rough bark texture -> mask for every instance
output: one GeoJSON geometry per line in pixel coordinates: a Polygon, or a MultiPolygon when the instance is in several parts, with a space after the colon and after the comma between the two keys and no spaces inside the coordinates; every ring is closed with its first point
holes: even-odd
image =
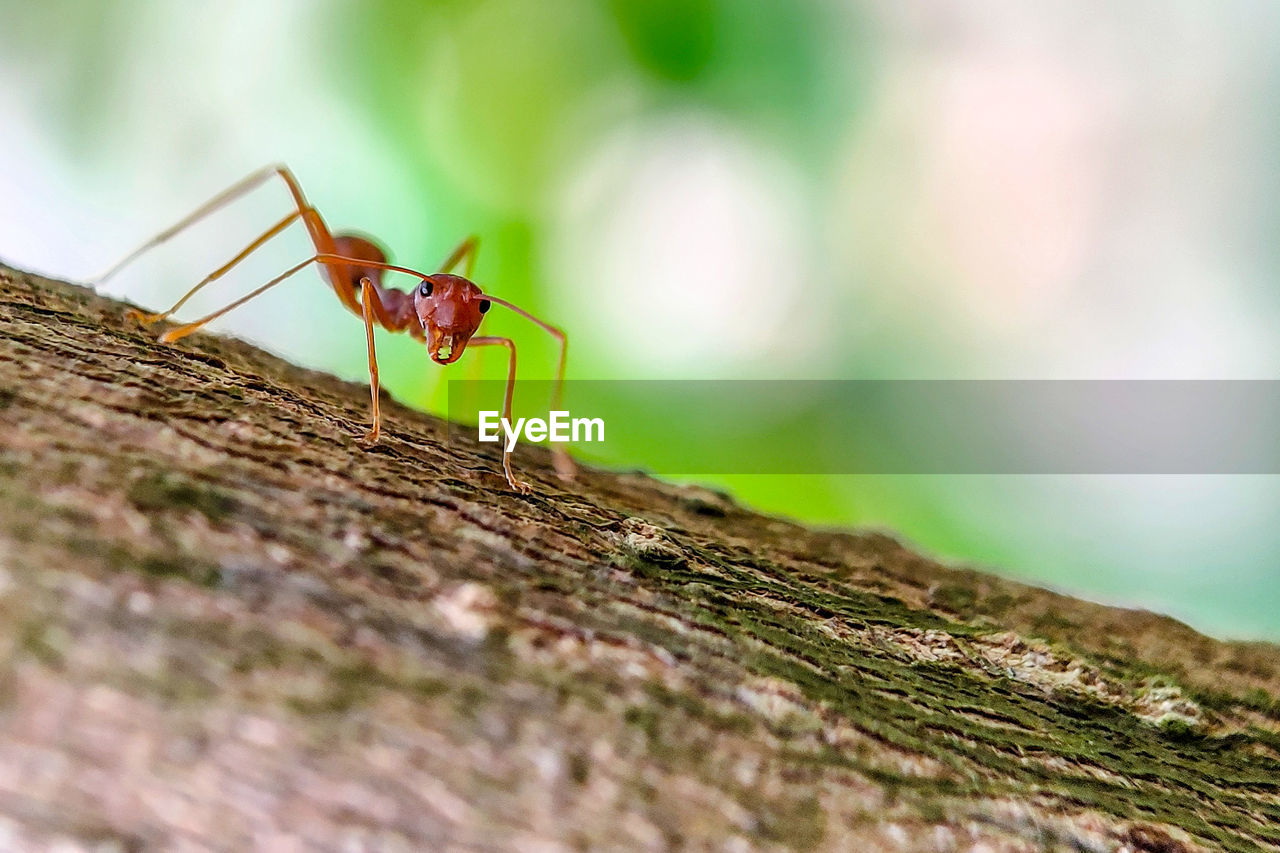
{"type": "Polygon", "coordinates": [[[198,335],[168,347],[124,319],[125,306],[75,286],[0,270],[0,849],[289,849],[1174,850],[1280,848],[1280,654],[1274,646],[1219,643],[1161,616],[1099,606],[927,560],[885,536],[817,531],[743,510],[723,495],[590,470],[571,488],[556,482],[544,453],[522,448],[518,464],[539,491],[526,497],[507,490],[488,446],[444,447],[442,422],[387,401],[385,441],[370,451],[357,446],[368,408],[366,388],[300,369],[235,340],[198,335]]]}

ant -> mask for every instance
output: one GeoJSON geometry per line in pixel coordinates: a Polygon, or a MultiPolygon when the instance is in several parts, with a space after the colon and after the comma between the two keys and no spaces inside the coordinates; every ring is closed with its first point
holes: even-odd
{"type": "MultiPolygon", "coordinates": [[[[563,331],[513,304],[485,292],[471,280],[478,244],[476,236],[467,237],[444,261],[438,273],[428,274],[389,263],[387,253],[371,239],[355,234],[332,234],[315,208],[309,204],[292,172],[282,163],[261,168],[219,194],[181,220],[131,252],[95,280],[98,287],[142,255],[208,215],[278,175],[286,184],[297,208],[261,234],[231,260],[201,280],[166,311],[151,314],[130,310],[131,317],[146,326],[169,318],[202,288],[222,277],[243,260],[299,219],[304,223],[317,253],[249,293],[198,320],[166,330],[160,337],[161,342],[173,343],[280,283],[315,262],[344,306],[363,319],[366,333],[371,392],[371,428],[358,442],[365,447],[377,442],[380,436],[379,381],[374,341],[374,324],[392,332],[408,332],[414,339],[424,342],[431,360],[443,366],[457,361],[468,346],[502,346],[508,350],[508,368],[502,415],[510,421],[517,360],[515,342],[503,336],[475,336],[484,314],[496,303],[534,322],[559,341],[559,357],[551,408],[559,408],[567,350],[567,337],[563,331]],[[420,280],[411,293],[383,286],[383,272],[405,273],[420,280]],[[463,276],[452,272],[465,262],[463,276]]],[[[509,449],[503,444],[502,466],[507,482],[516,491],[526,493],[532,489],[512,474],[509,449]]],[[[555,467],[561,479],[572,479],[575,468],[568,456],[557,448],[554,454],[555,467]]]]}

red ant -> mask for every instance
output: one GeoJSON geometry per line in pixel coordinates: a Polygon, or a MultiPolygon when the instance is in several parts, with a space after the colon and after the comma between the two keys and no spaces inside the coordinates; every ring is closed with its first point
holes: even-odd
{"type": "MultiPolygon", "coordinates": [[[[296,220],[303,220],[317,253],[244,296],[198,320],[167,330],[159,339],[165,343],[176,341],[259,295],[313,263],[318,263],[343,305],[363,319],[365,325],[372,400],[370,429],[359,441],[366,446],[380,439],[379,381],[374,342],[374,323],[392,332],[408,332],[414,339],[425,342],[431,359],[442,366],[456,362],[468,346],[504,346],[508,351],[508,371],[502,415],[510,420],[516,370],[516,344],[507,337],[474,335],[491,304],[501,305],[532,321],[558,339],[560,350],[551,408],[558,408],[565,369],[567,338],[563,331],[511,303],[486,293],[471,280],[478,243],[476,236],[468,237],[444,260],[439,272],[430,275],[388,263],[386,253],[370,239],[352,234],[332,235],[316,209],[307,202],[295,177],[285,165],[272,165],[247,176],[123,258],[95,281],[100,285],[142,255],[216,210],[279,175],[289,187],[297,209],[266,230],[235,257],[203,279],[164,312],[148,314],[132,310],[131,315],[145,326],[166,319],[180,309],[195,293],[222,276],[296,220]],[[421,280],[411,293],[382,286],[383,271],[407,274],[421,280]],[[465,275],[451,274],[465,260],[465,275]]],[[[530,492],[529,486],[513,476],[505,443],[501,462],[508,484],[517,491],[530,492]]],[[[575,467],[569,458],[557,449],[554,458],[561,479],[571,479],[575,467]]]]}

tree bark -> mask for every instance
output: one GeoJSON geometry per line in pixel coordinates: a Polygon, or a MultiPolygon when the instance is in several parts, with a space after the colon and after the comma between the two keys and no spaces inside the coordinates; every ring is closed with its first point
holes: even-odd
{"type": "Polygon", "coordinates": [[[239,341],[200,333],[169,347],[125,319],[126,306],[77,286],[0,269],[0,849],[437,850],[1247,850],[1280,848],[1280,656],[1272,645],[1215,642],[1164,616],[1100,606],[929,560],[882,534],[819,531],[748,511],[719,493],[590,469],[566,487],[538,448],[521,448],[517,461],[534,494],[508,490],[492,446],[445,440],[444,422],[386,400],[382,443],[363,449],[368,389],[295,367],[239,341]]]}

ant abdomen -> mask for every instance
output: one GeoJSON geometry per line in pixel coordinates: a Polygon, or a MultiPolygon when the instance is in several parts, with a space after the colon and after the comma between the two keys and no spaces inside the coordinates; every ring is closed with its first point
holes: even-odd
{"type": "MultiPolygon", "coordinates": [[[[388,262],[387,253],[376,243],[363,236],[351,234],[334,235],[333,240],[335,248],[334,254],[354,259],[371,261],[375,264],[384,264],[388,262]]],[[[361,285],[361,279],[367,277],[376,285],[381,285],[383,270],[375,266],[367,266],[329,262],[328,266],[330,270],[358,291],[361,285]]]]}

